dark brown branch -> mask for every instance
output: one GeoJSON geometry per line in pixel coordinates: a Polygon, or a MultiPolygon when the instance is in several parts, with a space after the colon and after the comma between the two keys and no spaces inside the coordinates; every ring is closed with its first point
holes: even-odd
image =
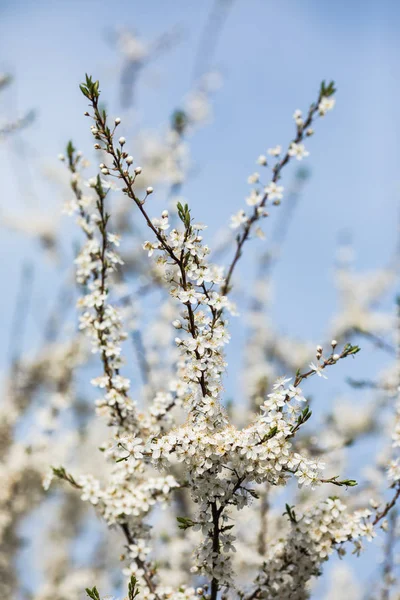
{"type": "Polygon", "coordinates": [[[389,512],[395,505],[400,496],[400,484],[397,484],[396,492],[395,493],[392,499],[385,505],[384,509],[376,514],[375,518],[372,523],[374,526],[380,522],[380,521],[386,517],[389,512]]]}

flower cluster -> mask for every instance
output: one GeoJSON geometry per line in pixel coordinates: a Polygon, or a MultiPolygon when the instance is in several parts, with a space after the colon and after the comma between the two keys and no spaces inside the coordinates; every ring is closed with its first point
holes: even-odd
{"type": "Polygon", "coordinates": [[[110,186],[99,177],[89,180],[88,184],[94,193],[90,196],[82,193],[78,168],[81,162],[81,154],[76,152],[70,143],[67,148],[68,163],[71,174],[71,187],[74,193],[74,199],[68,203],[68,210],[71,214],[78,213],[77,221],[86,236],[86,241],[75,261],[77,283],[85,290],[85,294],[78,300],[78,307],[84,310],[80,320],[79,328],[91,339],[92,352],[100,354],[104,369],[103,375],[92,380],[93,385],[105,390],[105,396],[97,402],[99,412],[111,418],[113,423],[121,423],[124,419],[124,428],[127,428],[127,420],[131,420],[131,430],[134,426],[134,416],[135,404],[128,394],[130,386],[129,380],[120,375],[121,359],[121,344],[126,338],[119,309],[109,303],[109,278],[123,262],[116,250],[119,245],[119,236],[107,231],[108,217],[105,208],[105,202],[110,186]]]}
{"type": "MultiPolygon", "coordinates": [[[[221,377],[225,367],[222,349],[229,340],[229,335],[226,330],[226,321],[222,317],[223,310],[227,309],[234,312],[234,307],[227,297],[220,294],[215,287],[224,282],[221,269],[207,262],[208,247],[203,245],[200,233],[204,227],[200,224],[192,223],[188,207],[179,205],[181,217],[185,224],[185,231],[174,229],[167,236],[165,232],[169,229],[168,213],[164,211],[161,219],[153,219],[158,241],[151,243],[151,247],[162,252],[157,261],[165,266],[165,279],[170,287],[170,294],[183,305],[184,312],[181,319],[174,321],[174,327],[185,335],[175,339],[181,358],[178,363],[176,387],[178,396],[182,397],[194,417],[201,420],[210,430],[225,421],[218,399],[222,390],[221,377]]],[[[150,242],[145,242],[144,249],[148,248],[150,242]]]]}
{"type": "Polygon", "coordinates": [[[132,472],[132,466],[125,461],[125,466],[114,472],[111,484],[106,489],[101,489],[101,483],[92,476],[79,476],[77,482],[82,491],[81,498],[96,506],[109,526],[126,522],[127,518],[136,520],[140,523],[157,501],[163,502],[167,499],[172,489],[176,488],[177,484],[172,476],[161,477],[157,478],[149,477],[139,483],[131,478],[132,472]]]}
{"type": "MultiPolygon", "coordinates": [[[[220,421],[212,432],[208,430],[202,413],[199,418],[160,438],[150,446],[153,458],[159,466],[166,468],[177,461],[185,465],[193,499],[200,507],[197,517],[187,525],[200,528],[205,538],[196,555],[196,569],[204,572],[226,586],[232,585],[232,573],[229,554],[233,548],[234,539],[228,527],[225,531],[225,524],[228,518],[227,507],[234,506],[241,510],[253,500],[252,483],[267,483],[274,486],[284,485],[293,474],[300,486],[314,487],[324,481],[340,484],[334,480],[322,480],[323,463],[318,460],[312,460],[294,451],[291,440],[298,429],[310,416],[308,408],[303,408],[306,401],[299,386],[290,384],[290,379],[282,378],[276,382],[271,392],[261,407],[260,413],[252,425],[240,431],[229,423],[222,427],[220,421]],[[218,535],[218,553],[213,542],[218,535]]],[[[316,372],[313,368],[306,376],[316,372]]],[[[213,405],[212,416],[217,408],[213,405]]]]}
{"type": "MultiPolygon", "coordinates": [[[[262,185],[259,173],[255,172],[248,177],[248,184],[257,186],[252,188],[246,200],[247,205],[253,208],[253,212],[248,216],[242,208],[231,217],[231,228],[241,230],[237,238],[237,256],[239,256],[242,246],[250,234],[254,224],[268,215],[266,208],[267,202],[277,207],[283,199],[284,187],[279,182],[282,170],[291,159],[295,158],[299,161],[310,155],[303,142],[306,137],[310,137],[314,133],[311,125],[318,116],[323,116],[334,107],[335,101],[333,97],[335,90],[333,81],[327,86],[323,83],[316,103],[312,103],[304,119],[301,110],[296,110],[293,116],[296,124],[296,136],[290,143],[287,150],[284,154],[280,145],[268,149],[267,154],[277,159],[272,168],[271,180],[266,185],[262,185]]],[[[257,160],[257,164],[268,168],[268,161],[266,155],[260,155],[257,160]]],[[[257,227],[254,234],[263,239],[264,235],[261,229],[257,227]]]]}
{"type": "Polygon", "coordinates": [[[299,518],[291,508],[287,507],[288,515],[291,521],[291,527],[290,532],[286,539],[278,542],[269,550],[267,560],[256,582],[258,594],[249,597],[258,597],[270,600],[278,598],[282,600],[303,600],[309,597],[309,583],[311,578],[320,574],[321,566],[335,550],[342,557],[346,552],[344,546],[344,542],[352,542],[356,553],[360,551],[362,539],[371,540],[375,535],[369,519],[372,513],[368,510],[358,511],[353,514],[348,514],[345,506],[338,498],[328,498],[299,518]]]}

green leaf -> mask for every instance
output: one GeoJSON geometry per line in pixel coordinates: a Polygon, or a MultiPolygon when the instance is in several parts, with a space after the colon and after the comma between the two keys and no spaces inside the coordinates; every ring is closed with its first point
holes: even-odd
{"type": "Polygon", "coordinates": [[[99,81],[97,81],[93,82],[92,78],[86,74],[85,79],[85,83],[80,84],[80,87],[79,85],[81,91],[88,99],[92,100],[99,97],[99,81]]]}
{"type": "Polygon", "coordinates": [[[66,471],[64,467],[52,467],[53,474],[61,479],[66,479],[67,475],[66,471]]]}
{"type": "Polygon", "coordinates": [[[90,98],[90,94],[88,89],[87,88],[84,84],[80,84],[79,86],[82,93],[85,97],[90,98]]]}
{"type": "Polygon", "coordinates": [[[328,97],[333,95],[336,91],[335,85],[334,81],[330,81],[327,86],[325,82],[326,81],[322,81],[320,89],[320,96],[328,97]]]}
{"type": "Polygon", "coordinates": [[[72,485],[77,488],[81,488],[81,487],[76,481],[72,475],[68,473],[67,472],[64,467],[60,466],[62,467],[51,467],[52,469],[53,474],[60,479],[64,480],[68,482],[72,485]]]}
{"type": "Polygon", "coordinates": [[[190,228],[191,221],[190,210],[187,203],[183,206],[179,201],[177,204],[178,215],[180,219],[184,224],[186,229],[190,228]]]}
{"type": "Polygon", "coordinates": [[[74,158],[74,154],[76,150],[71,140],[70,140],[67,145],[66,148],[67,157],[68,157],[70,163],[73,163],[74,158]]]}
{"type": "Polygon", "coordinates": [[[179,529],[185,530],[189,528],[194,526],[196,523],[189,518],[183,517],[177,517],[177,520],[179,524],[179,529]]]}
{"type": "Polygon", "coordinates": [[[289,518],[289,520],[293,523],[297,523],[297,518],[294,510],[294,506],[290,506],[289,504],[285,504],[285,512],[282,514],[284,515],[286,514],[289,518]]]}
{"type": "Polygon", "coordinates": [[[338,480],[339,476],[334,476],[327,480],[324,480],[325,483],[330,483],[339,487],[344,487],[342,486],[350,487],[354,487],[358,485],[357,481],[352,479],[338,480]]]}
{"type": "Polygon", "coordinates": [[[139,594],[139,589],[137,585],[137,579],[132,574],[128,587],[128,600],[134,600],[139,594]]]}
{"type": "Polygon", "coordinates": [[[130,456],[130,454],[127,455],[116,460],[115,462],[118,463],[128,460],[128,459],[130,456]]]}
{"type": "Polygon", "coordinates": [[[264,438],[264,441],[266,441],[274,437],[278,431],[278,427],[276,426],[275,426],[270,429],[270,430],[266,435],[264,438]]]}
{"type": "Polygon", "coordinates": [[[101,600],[100,597],[99,593],[96,587],[91,588],[93,589],[86,588],[86,590],[85,590],[88,596],[89,597],[93,600],[101,600]]]}
{"type": "Polygon", "coordinates": [[[183,134],[187,126],[188,122],[188,118],[186,114],[183,110],[177,110],[173,112],[172,119],[171,118],[172,125],[172,129],[176,131],[179,135],[183,134]]]}
{"type": "Polygon", "coordinates": [[[344,348],[342,353],[344,357],[345,356],[353,355],[357,354],[361,350],[359,346],[353,345],[351,343],[347,343],[344,348]]]}
{"type": "Polygon", "coordinates": [[[352,480],[348,479],[349,480],[344,480],[340,482],[341,484],[345,486],[352,487],[357,486],[358,484],[356,480],[352,480]]]}

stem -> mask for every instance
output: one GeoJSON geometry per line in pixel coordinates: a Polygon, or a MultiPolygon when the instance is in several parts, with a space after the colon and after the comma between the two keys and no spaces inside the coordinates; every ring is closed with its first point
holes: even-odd
{"type": "MultiPolygon", "coordinates": [[[[141,560],[139,557],[135,557],[135,561],[139,568],[143,569],[143,577],[151,593],[154,594],[156,600],[161,600],[157,593],[155,584],[152,580],[153,572],[149,571],[148,567],[145,561],[141,560]]],[[[121,525],[121,528],[129,545],[134,545],[134,539],[129,529],[129,526],[125,523],[121,525]]]]}
{"type": "Polygon", "coordinates": [[[387,503],[382,511],[378,513],[372,523],[374,526],[382,520],[389,512],[395,505],[400,496],[400,485],[399,483],[395,494],[392,499],[392,500],[387,503]]]}
{"type": "MultiPolygon", "coordinates": [[[[221,513],[221,509],[218,509],[215,501],[211,503],[211,506],[214,530],[213,531],[213,553],[219,553],[219,537],[220,533],[219,522],[219,517],[221,513]]],[[[211,582],[211,600],[216,600],[217,598],[219,586],[218,581],[214,576],[211,582]]]]}
{"type": "MultiPolygon", "coordinates": [[[[268,199],[268,193],[264,193],[263,197],[259,205],[255,206],[252,214],[244,226],[243,232],[237,236],[237,247],[227,273],[226,279],[221,291],[222,295],[226,295],[230,289],[230,283],[235,267],[241,256],[243,247],[250,235],[253,224],[259,220],[260,216],[257,209],[265,207],[268,199]]],[[[320,91],[316,104],[311,104],[306,120],[302,126],[298,127],[297,134],[291,143],[298,143],[303,140],[307,129],[312,123],[316,113],[318,112],[318,106],[322,97],[322,91],[320,91]]],[[[281,172],[284,166],[290,162],[289,148],[284,157],[277,163],[273,169],[272,183],[276,183],[280,178],[281,172]]]]}

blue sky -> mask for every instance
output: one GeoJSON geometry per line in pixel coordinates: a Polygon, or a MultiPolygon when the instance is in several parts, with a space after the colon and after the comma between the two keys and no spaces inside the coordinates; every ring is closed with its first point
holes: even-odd
{"type": "MultiPolygon", "coordinates": [[[[351,231],[360,267],[373,268],[388,260],[395,246],[398,229],[400,183],[397,170],[399,159],[398,80],[397,76],[399,5],[395,0],[322,3],[317,0],[271,2],[263,0],[235,1],[220,37],[212,64],[221,70],[225,81],[214,102],[214,123],[200,131],[193,140],[193,154],[200,173],[185,189],[196,217],[210,223],[211,232],[227,221],[231,213],[241,207],[247,190],[246,176],[255,169],[255,158],[269,146],[288,142],[293,132],[292,112],[296,108],[306,109],[322,79],[335,79],[338,87],[337,109],[318,125],[316,135],[308,144],[310,152],[308,163],[313,175],[293,223],[277,276],[279,307],[275,317],[300,335],[312,328],[318,336],[335,304],[330,271],[338,233],[351,231]],[[293,294],[303,314],[293,310],[293,294]],[[318,297],[308,293],[318,287],[318,297]],[[288,285],[294,293],[285,293],[288,285]]],[[[0,98],[0,111],[10,117],[32,107],[37,110],[37,122],[17,138],[27,149],[28,159],[25,163],[16,150],[15,140],[0,145],[0,174],[3,185],[2,204],[13,211],[26,210],[20,188],[31,202],[32,189],[41,208],[56,214],[60,200],[42,184],[35,168],[53,160],[71,136],[82,149],[90,149],[82,99],[77,86],[85,70],[100,78],[112,111],[118,112],[116,88],[118,57],[107,38],[113,28],[121,25],[138,29],[144,39],[151,39],[176,25],[183,32],[182,41],[150,68],[137,93],[141,121],[148,126],[161,126],[192,85],[194,62],[198,45],[212,2],[177,1],[166,5],[163,1],[106,3],[101,0],[19,2],[3,0],[0,4],[0,67],[15,74],[17,83],[0,98]],[[33,175],[29,178],[23,174],[27,167],[33,175]]],[[[35,247],[9,232],[2,232],[0,248],[5,259],[0,267],[8,282],[8,293],[1,296],[2,330],[7,331],[20,263],[35,247]]],[[[284,176],[287,183],[290,179],[290,168],[284,176]]]]}
{"type": "MultiPolygon", "coordinates": [[[[399,234],[400,158],[398,104],[400,85],[398,72],[400,4],[395,0],[338,0],[331,2],[316,0],[235,0],[218,42],[211,65],[221,71],[225,82],[214,98],[214,122],[197,133],[192,141],[192,152],[199,171],[184,189],[196,219],[209,223],[213,234],[244,204],[248,174],[255,170],[256,157],[274,144],[286,145],[293,134],[293,109],[305,109],[316,96],[321,79],[335,79],[338,89],[336,109],[317,125],[315,135],[308,143],[311,177],[294,218],[276,274],[275,319],[286,332],[320,339],[336,303],[332,274],[337,238],[344,230],[352,235],[359,269],[374,269],[391,260],[399,234]]],[[[40,182],[40,165],[57,163],[56,157],[71,137],[81,149],[90,152],[91,140],[83,113],[85,106],[77,85],[87,71],[100,80],[112,114],[119,114],[117,87],[119,59],[107,36],[117,25],[136,29],[146,41],[177,25],[182,32],[181,42],[149,68],[138,88],[139,120],[149,127],[162,126],[193,84],[193,67],[202,33],[213,2],[188,0],[165,1],[43,0],[30,1],[0,0],[0,69],[15,74],[15,84],[0,96],[0,114],[11,118],[33,107],[37,112],[36,123],[15,138],[0,143],[1,210],[21,214],[37,205],[42,212],[56,215],[62,205],[54,189],[40,182]]],[[[7,283],[0,297],[1,365],[6,365],[6,349],[21,264],[28,257],[35,263],[34,315],[29,324],[30,344],[38,338],[47,308],[45,297],[56,291],[57,269],[44,261],[35,244],[6,230],[0,230],[0,278],[7,283]]],[[[239,271],[243,285],[254,271],[254,249],[259,240],[250,243],[239,271]]],[[[283,185],[290,183],[291,167],[284,174],[283,185]]],[[[154,206],[161,211],[162,203],[155,192],[154,206]]]]}

